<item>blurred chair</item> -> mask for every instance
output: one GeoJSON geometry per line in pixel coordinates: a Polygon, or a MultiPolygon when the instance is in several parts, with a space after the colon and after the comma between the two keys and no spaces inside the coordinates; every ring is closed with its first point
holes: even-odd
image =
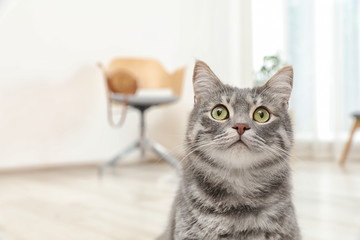
{"type": "Polygon", "coordinates": [[[353,116],[355,119],[355,121],[352,129],[350,135],[343,152],[342,156],[340,160],[340,165],[344,166],[343,165],[345,164],[347,157],[349,151],[351,146],[353,137],[356,130],[356,129],[360,127],[360,112],[357,112],[353,114],[353,116]]]}
{"type": "Polygon", "coordinates": [[[125,104],[140,111],[140,138],[99,168],[100,175],[108,167],[112,167],[126,155],[136,149],[140,149],[142,158],[144,157],[146,150],[150,150],[172,165],[178,167],[178,160],[169,154],[163,146],[145,137],[146,124],[145,123],[145,111],[153,106],[170,103],[177,101],[181,95],[183,78],[184,79],[185,67],[178,69],[172,74],[167,73],[158,61],[150,59],[124,58],[116,58],[111,61],[107,68],[101,67],[104,73],[107,87],[108,109],[108,117],[111,125],[117,125],[112,121],[111,105],[116,103],[125,104]],[[172,95],[161,95],[155,96],[139,95],[135,94],[134,88],[143,89],[171,89],[172,95]],[[115,78],[120,79],[127,79],[127,83],[109,85],[110,80],[115,78]],[[127,86],[129,90],[121,91],[122,85],[127,86]],[[119,89],[114,92],[114,87],[119,89]]]}

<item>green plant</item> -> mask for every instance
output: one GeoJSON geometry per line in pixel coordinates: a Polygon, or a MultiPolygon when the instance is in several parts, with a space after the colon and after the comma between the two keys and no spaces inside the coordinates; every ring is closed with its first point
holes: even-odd
{"type": "Polygon", "coordinates": [[[281,60],[281,58],[279,54],[275,54],[277,55],[265,56],[264,56],[263,60],[263,64],[259,71],[256,72],[256,76],[255,81],[256,81],[256,85],[260,85],[265,83],[272,75],[276,73],[277,69],[278,70],[286,64],[281,60]]]}

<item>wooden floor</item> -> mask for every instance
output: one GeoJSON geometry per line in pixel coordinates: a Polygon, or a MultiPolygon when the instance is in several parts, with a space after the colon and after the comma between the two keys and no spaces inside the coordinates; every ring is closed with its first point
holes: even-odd
{"type": "MultiPolygon", "coordinates": [[[[173,169],[166,164],[156,163],[144,163],[121,166],[114,171],[106,173],[104,178],[100,181],[97,176],[95,168],[68,169],[14,174],[0,174],[0,240],[140,240],[153,239],[164,229],[172,200],[177,187],[177,176],[173,169]]],[[[326,163],[299,161],[293,164],[294,174],[294,187],[295,203],[304,240],[360,240],[360,164],[348,165],[345,170],[332,163],[326,163]]]]}

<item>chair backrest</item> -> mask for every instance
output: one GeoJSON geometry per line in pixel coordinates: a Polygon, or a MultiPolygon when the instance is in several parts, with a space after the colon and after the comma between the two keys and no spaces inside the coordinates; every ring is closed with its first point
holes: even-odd
{"type": "Polygon", "coordinates": [[[171,89],[174,95],[180,96],[182,91],[182,84],[184,76],[185,71],[185,67],[180,68],[173,72],[174,73],[169,74],[158,61],[152,59],[130,58],[116,58],[111,61],[106,69],[104,69],[107,75],[121,71],[126,72],[132,75],[136,79],[138,88],[147,88],[158,89],[167,88],[171,89]]]}
{"type": "Polygon", "coordinates": [[[118,71],[106,76],[108,90],[112,92],[124,94],[131,94],[129,95],[135,94],[135,93],[137,89],[137,82],[134,76],[124,71],[118,71]]]}

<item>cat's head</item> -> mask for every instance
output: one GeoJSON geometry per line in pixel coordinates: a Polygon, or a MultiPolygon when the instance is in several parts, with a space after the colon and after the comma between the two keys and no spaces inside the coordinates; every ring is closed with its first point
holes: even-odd
{"type": "Polygon", "coordinates": [[[288,159],[293,140],[292,126],[288,111],[288,104],[292,88],[293,76],[293,69],[289,66],[281,69],[262,86],[245,89],[241,89],[223,84],[204,62],[197,61],[194,70],[193,80],[195,104],[189,120],[187,135],[187,143],[189,150],[210,160],[219,165],[232,168],[247,168],[265,164],[271,161],[282,161],[288,159]]]}

